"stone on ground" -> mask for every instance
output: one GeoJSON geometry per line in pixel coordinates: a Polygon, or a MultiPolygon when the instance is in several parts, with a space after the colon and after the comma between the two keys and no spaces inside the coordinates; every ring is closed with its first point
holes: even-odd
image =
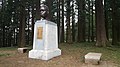
{"type": "Polygon", "coordinates": [[[19,48],[17,49],[19,53],[24,53],[29,49],[27,48],[23,47],[25,48],[19,48]]]}
{"type": "Polygon", "coordinates": [[[85,63],[90,64],[99,64],[102,54],[103,53],[93,53],[91,52],[85,55],[85,63]]]}

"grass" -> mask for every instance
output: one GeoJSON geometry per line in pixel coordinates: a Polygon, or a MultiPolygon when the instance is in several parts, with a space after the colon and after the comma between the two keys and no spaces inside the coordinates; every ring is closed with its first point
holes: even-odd
{"type": "Polygon", "coordinates": [[[4,48],[0,48],[0,57],[4,57],[2,56],[6,57],[14,55],[12,54],[14,53],[12,53],[8,51],[13,51],[18,49],[14,47],[2,47],[4,48]]]}
{"type": "Polygon", "coordinates": [[[93,52],[102,53],[102,57],[101,60],[105,60],[114,62],[115,63],[120,64],[120,47],[119,46],[105,47],[96,47],[94,44],[96,43],[76,43],[72,44],[66,44],[68,45],[64,44],[62,44],[61,43],[60,48],[64,50],[68,50],[74,54],[76,52],[74,51],[79,52],[76,54],[80,54],[81,52],[82,57],[80,58],[83,58],[85,54],[87,54],[89,52],[93,52]]]}
{"type": "MultiPolygon", "coordinates": [[[[95,44],[94,46],[95,43],[75,43],[71,44],[61,43],[63,44],[59,44],[59,48],[63,51],[62,52],[61,58],[62,57],[61,59],[66,59],[67,56],[69,58],[74,57],[75,60],[81,59],[77,62],[81,61],[79,62],[83,62],[84,60],[84,55],[88,53],[89,52],[93,52],[102,53],[102,57],[101,60],[106,61],[113,61],[111,62],[116,63],[120,65],[119,62],[120,64],[120,47],[119,46],[105,47],[95,47],[95,44]]],[[[13,47],[7,47],[5,48],[0,48],[0,58],[2,56],[6,56],[4,57],[9,56],[15,56],[14,53],[8,51],[14,51],[18,49],[13,47]]],[[[59,59],[60,61],[60,58],[59,59]]]]}
{"type": "Polygon", "coordinates": [[[16,50],[18,48],[14,47],[2,47],[1,49],[0,47],[0,51],[3,50],[3,51],[8,50],[16,50]]]}
{"type": "Polygon", "coordinates": [[[0,58],[2,56],[6,56],[4,57],[9,56],[11,55],[8,53],[2,54],[4,53],[1,54],[0,52],[0,58]]]}

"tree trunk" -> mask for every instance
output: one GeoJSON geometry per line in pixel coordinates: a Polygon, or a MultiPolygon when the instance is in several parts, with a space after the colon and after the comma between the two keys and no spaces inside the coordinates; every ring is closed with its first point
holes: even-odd
{"type": "Polygon", "coordinates": [[[80,7],[79,0],[77,1],[78,5],[78,24],[77,22],[78,26],[77,24],[78,28],[78,33],[77,42],[80,42],[80,31],[79,33],[80,27],[80,7]]]}
{"type": "Polygon", "coordinates": [[[108,45],[108,41],[106,35],[105,25],[104,16],[103,2],[103,0],[95,0],[95,6],[96,12],[95,10],[96,16],[96,33],[97,31],[96,36],[97,36],[96,40],[96,44],[94,45],[99,46],[104,46],[104,47],[108,45]]]}
{"type": "Polygon", "coordinates": [[[93,11],[94,3],[93,2],[95,1],[92,1],[92,17],[91,28],[92,28],[91,31],[91,41],[94,42],[95,35],[94,34],[94,12],[93,11]]]}
{"type": "Polygon", "coordinates": [[[64,0],[62,0],[62,28],[60,40],[62,44],[64,41],[64,0]]]}
{"type": "MultiPolygon", "coordinates": [[[[2,46],[1,44],[2,48],[5,44],[5,28],[4,19],[4,15],[2,15],[2,21],[1,19],[2,25],[2,40],[1,38],[2,42],[2,46]]],[[[2,5],[1,12],[3,13],[5,9],[4,2],[4,0],[2,0],[2,5]]]]}
{"type": "Polygon", "coordinates": [[[105,12],[104,10],[105,16],[105,26],[107,39],[109,40],[109,34],[108,31],[109,33],[108,25],[109,27],[108,18],[108,14],[107,10],[108,12],[107,5],[107,0],[104,0],[104,6],[105,12]]]}
{"type": "MultiPolygon", "coordinates": [[[[118,40],[120,46],[120,28],[118,31],[118,40]]],[[[119,28],[120,26],[120,22],[119,24],[120,20],[119,19],[118,26],[119,28]]]]}
{"type": "Polygon", "coordinates": [[[5,46],[5,27],[3,22],[3,31],[2,35],[3,33],[2,37],[3,35],[2,40],[2,46],[5,46]]]}
{"type": "Polygon", "coordinates": [[[75,29],[75,18],[74,5],[74,1],[72,1],[72,41],[75,42],[75,32],[76,34],[75,29]]]}
{"type": "Polygon", "coordinates": [[[119,35],[120,37],[119,28],[119,23],[120,25],[119,20],[120,22],[119,13],[119,7],[116,5],[118,5],[116,1],[114,0],[112,2],[112,44],[115,45],[119,45],[119,35]]]}
{"type": "Polygon", "coordinates": [[[34,17],[35,17],[34,14],[34,5],[32,5],[32,44],[33,44],[34,32],[34,22],[35,24],[34,17]]]}
{"type": "Polygon", "coordinates": [[[85,8],[84,0],[80,0],[79,2],[78,0],[78,40],[76,41],[80,42],[84,42],[85,40],[85,18],[84,14],[85,16],[84,11],[84,6],[85,8]]]}
{"type": "Polygon", "coordinates": [[[116,5],[115,0],[113,0],[112,3],[112,45],[116,45],[117,43],[117,27],[116,29],[117,25],[116,12],[116,8],[115,3],[116,5]]]}
{"type": "Polygon", "coordinates": [[[40,20],[40,1],[42,0],[36,0],[36,20],[40,20]]]}
{"type": "Polygon", "coordinates": [[[90,42],[91,36],[91,18],[90,5],[90,0],[88,1],[88,5],[89,15],[89,17],[88,21],[89,19],[88,24],[88,42],[90,42]]]}
{"type": "Polygon", "coordinates": [[[52,4],[53,0],[46,0],[48,8],[49,8],[49,11],[48,20],[52,20],[53,19],[52,16],[52,4]]]}
{"type": "Polygon", "coordinates": [[[21,4],[20,8],[21,6],[20,15],[20,21],[19,34],[20,35],[19,38],[19,42],[18,46],[20,47],[24,47],[25,45],[25,1],[21,0],[21,4]]]}
{"type": "Polygon", "coordinates": [[[58,0],[57,5],[57,21],[58,33],[58,43],[60,43],[60,0],[58,0]]]}
{"type": "Polygon", "coordinates": [[[72,43],[72,37],[70,36],[72,36],[71,32],[70,21],[70,10],[71,12],[70,6],[70,2],[71,1],[67,0],[67,10],[66,8],[67,12],[67,18],[66,16],[67,27],[67,35],[66,33],[67,37],[66,40],[67,38],[67,43],[72,43]]]}

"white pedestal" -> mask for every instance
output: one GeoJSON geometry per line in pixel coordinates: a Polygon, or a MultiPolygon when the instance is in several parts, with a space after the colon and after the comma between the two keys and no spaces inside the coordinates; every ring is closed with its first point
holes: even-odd
{"type": "Polygon", "coordinates": [[[42,50],[31,50],[29,53],[29,58],[40,59],[44,60],[48,60],[54,57],[61,55],[61,50],[59,49],[55,49],[57,50],[46,50],[48,51],[42,50]]]}
{"type": "Polygon", "coordinates": [[[29,58],[40,59],[44,60],[48,60],[54,57],[61,55],[61,51],[58,47],[58,41],[57,28],[57,24],[54,23],[46,20],[39,20],[41,21],[37,21],[35,24],[34,31],[34,37],[33,48],[30,52],[29,50],[29,58]]]}

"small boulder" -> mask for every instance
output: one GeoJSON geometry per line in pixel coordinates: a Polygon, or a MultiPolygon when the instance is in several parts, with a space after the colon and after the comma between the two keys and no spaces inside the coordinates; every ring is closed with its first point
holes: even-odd
{"type": "Polygon", "coordinates": [[[85,63],[90,64],[99,64],[100,58],[101,60],[102,53],[93,53],[91,52],[85,55],[85,63]]]}
{"type": "Polygon", "coordinates": [[[22,48],[19,48],[17,49],[19,53],[23,53],[27,52],[28,48],[24,48],[26,47],[22,48]]]}

